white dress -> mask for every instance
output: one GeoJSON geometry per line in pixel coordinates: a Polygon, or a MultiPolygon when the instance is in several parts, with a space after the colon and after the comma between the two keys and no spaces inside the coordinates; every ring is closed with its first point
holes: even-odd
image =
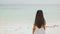
{"type": "Polygon", "coordinates": [[[37,26],[36,29],[34,33],[35,34],[45,34],[45,31],[43,27],[39,29],[37,26]]]}

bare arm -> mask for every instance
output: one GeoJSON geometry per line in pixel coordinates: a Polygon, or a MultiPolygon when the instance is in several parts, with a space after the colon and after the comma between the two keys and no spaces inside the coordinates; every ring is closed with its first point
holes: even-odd
{"type": "Polygon", "coordinates": [[[46,25],[42,26],[44,27],[44,30],[46,30],[46,25]]]}
{"type": "Polygon", "coordinates": [[[34,24],[32,34],[34,34],[36,27],[35,29],[36,26],[34,24]]]}

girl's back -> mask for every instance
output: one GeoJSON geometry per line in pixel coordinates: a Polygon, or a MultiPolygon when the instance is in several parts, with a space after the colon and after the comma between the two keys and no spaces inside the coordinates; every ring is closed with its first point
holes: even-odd
{"type": "Polygon", "coordinates": [[[46,25],[45,21],[42,10],[38,10],[36,14],[35,20],[33,28],[33,34],[45,34],[45,25],[46,25]],[[36,27],[35,28],[35,26],[36,26],[36,27]]]}
{"type": "Polygon", "coordinates": [[[34,33],[35,34],[45,34],[45,31],[43,27],[40,28],[40,30],[37,26],[36,29],[34,33]]]}

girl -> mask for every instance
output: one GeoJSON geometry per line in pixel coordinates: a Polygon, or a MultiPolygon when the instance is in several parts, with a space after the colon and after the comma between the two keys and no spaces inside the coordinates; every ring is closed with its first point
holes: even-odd
{"type": "Polygon", "coordinates": [[[45,34],[45,31],[46,25],[45,21],[42,10],[38,10],[36,14],[35,21],[33,28],[33,30],[32,34],[45,34]]]}

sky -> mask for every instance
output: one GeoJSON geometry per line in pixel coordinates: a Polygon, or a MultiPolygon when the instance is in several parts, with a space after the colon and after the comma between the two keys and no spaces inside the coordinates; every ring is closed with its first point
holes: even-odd
{"type": "Polygon", "coordinates": [[[0,0],[0,4],[60,4],[60,0],[0,0]]]}

